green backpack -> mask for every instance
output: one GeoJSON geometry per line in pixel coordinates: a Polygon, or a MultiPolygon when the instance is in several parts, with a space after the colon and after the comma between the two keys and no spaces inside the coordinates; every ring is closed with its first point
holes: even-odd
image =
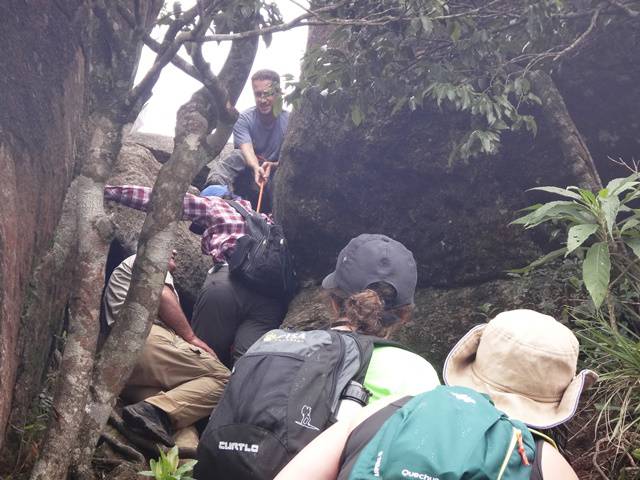
{"type": "Polygon", "coordinates": [[[416,396],[391,416],[360,453],[349,476],[349,480],[383,479],[388,480],[401,479],[436,480],[529,479],[535,452],[535,442],[526,425],[519,421],[511,419],[496,408],[487,396],[465,387],[440,386],[435,389],[416,396]]]}

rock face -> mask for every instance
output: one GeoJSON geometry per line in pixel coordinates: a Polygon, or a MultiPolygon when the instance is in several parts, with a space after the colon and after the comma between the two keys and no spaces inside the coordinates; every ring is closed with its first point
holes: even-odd
{"type": "MultiPolygon", "coordinates": [[[[525,265],[550,248],[547,233],[509,225],[521,208],[546,198],[525,190],[539,185],[578,185],[552,133],[541,120],[538,135],[506,135],[498,155],[449,164],[448,158],[460,132],[469,129],[468,118],[445,109],[406,110],[392,116],[383,109],[359,127],[318,108],[317,102],[309,95],[293,115],[290,130],[284,144],[275,201],[275,216],[283,225],[302,277],[314,282],[333,269],[338,251],[354,236],[363,233],[385,233],[404,243],[416,255],[420,291],[417,300],[415,327],[405,329],[404,338],[419,351],[438,363],[457,338],[474,322],[485,318],[478,313],[484,304],[497,311],[525,305],[556,315],[563,301],[545,303],[546,278],[534,276],[523,297],[519,283],[506,280],[505,270],[525,265]]],[[[640,134],[640,112],[635,107],[640,99],[640,51],[635,47],[640,37],[637,28],[627,32],[610,32],[605,41],[592,45],[587,53],[567,63],[554,75],[569,109],[594,156],[605,182],[609,177],[626,175],[625,171],[610,168],[607,157],[637,158],[640,134]]],[[[292,305],[285,323],[291,326],[326,325],[326,317],[314,291],[305,291],[292,305]]]]}
{"type": "MultiPolygon", "coordinates": [[[[351,238],[363,232],[387,233],[406,244],[416,255],[419,266],[419,283],[424,286],[456,286],[472,284],[502,277],[504,270],[525,264],[541,251],[539,239],[508,223],[516,217],[515,211],[539,199],[524,190],[541,185],[569,185],[578,183],[565,163],[557,141],[541,119],[537,138],[526,134],[506,136],[499,155],[449,163],[448,158],[460,134],[470,128],[468,117],[446,110],[426,109],[411,112],[407,109],[393,116],[383,108],[359,127],[319,108],[318,101],[309,95],[294,114],[283,150],[276,199],[276,217],[282,222],[304,277],[317,278],[329,269],[339,250],[351,238]]],[[[640,51],[636,48],[640,29],[629,27],[629,31],[611,32],[582,55],[564,65],[555,75],[570,112],[587,141],[605,180],[614,174],[608,167],[607,157],[633,159],[639,148],[640,114],[635,106],[640,99],[640,51]]]]}
{"type": "Polygon", "coordinates": [[[640,113],[637,107],[640,103],[640,89],[638,80],[640,76],[640,25],[635,21],[636,25],[629,25],[625,28],[606,27],[596,42],[589,44],[585,52],[565,64],[555,76],[556,81],[575,122],[580,130],[586,136],[586,141],[603,177],[609,178],[628,175],[627,171],[609,159],[637,160],[640,149],[640,113]]]}
{"type": "Polygon", "coordinates": [[[404,243],[415,254],[419,269],[419,281],[422,286],[454,286],[480,282],[501,277],[506,269],[524,265],[540,252],[535,238],[523,232],[521,228],[508,226],[516,211],[531,202],[524,191],[537,185],[574,183],[567,168],[558,160],[562,155],[556,145],[536,143],[529,137],[507,138],[502,153],[494,158],[484,158],[448,166],[447,159],[455,137],[467,123],[461,116],[433,111],[422,111],[372,120],[368,126],[357,128],[333,118],[326,118],[319,129],[312,105],[307,104],[294,114],[293,127],[285,144],[276,197],[276,215],[283,224],[303,276],[315,278],[330,270],[339,250],[353,237],[361,233],[385,233],[404,243]]]}
{"type": "Polygon", "coordinates": [[[48,247],[61,212],[65,191],[70,182],[84,122],[84,60],[77,35],[66,13],[53,2],[36,1],[31,3],[15,2],[3,4],[0,25],[3,47],[0,51],[0,141],[0,271],[0,446],[4,437],[15,377],[19,320],[31,271],[37,259],[48,247]]]}

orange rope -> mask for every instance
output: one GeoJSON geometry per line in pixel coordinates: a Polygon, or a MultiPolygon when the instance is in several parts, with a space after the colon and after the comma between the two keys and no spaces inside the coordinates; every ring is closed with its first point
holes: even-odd
{"type": "Polygon", "coordinates": [[[264,187],[266,182],[263,180],[260,184],[259,198],[258,199],[256,212],[258,213],[260,212],[263,195],[264,187]]]}

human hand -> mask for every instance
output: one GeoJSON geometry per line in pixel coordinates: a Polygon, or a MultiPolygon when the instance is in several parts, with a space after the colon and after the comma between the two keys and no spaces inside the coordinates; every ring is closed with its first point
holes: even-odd
{"type": "Polygon", "coordinates": [[[260,186],[264,183],[266,183],[268,179],[268,174],[265,174],[265,171],[262,166],[257,167],[259,168],[254,169],[254,180],[257,185],[260,186]]]}
{"type": "Polygon", "coordinates": [[[213,350],[203,341],[198,337],[194,335],[194,336],[191,340],[187,340],[190,344],[198,348],[203,350],[211,355],[215,358],[217,358],[217,356],[213,350]]]}
{"type": "Polygon", "coordinates": [[[272,171],[276,171],[275,170],[278,166],[278,162],[269,161],[265,161],[262,165],[263,170],[266,178],[268,179],[270,176],[272,171]]]}

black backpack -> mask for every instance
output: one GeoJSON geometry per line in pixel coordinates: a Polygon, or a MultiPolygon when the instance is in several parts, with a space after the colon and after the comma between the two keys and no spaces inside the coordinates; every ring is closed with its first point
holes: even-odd
{"type": "Polygon", "coordinates": [[[398,345],[393,342],[370,336],[332,330],[318,330],[298,332],[272,330],[264,335],[236,362],[232,375],[220,402],[212,414],[199,443],[194,475],[198,480],[221,479],[246,480],[271,480],[305,446],[335,421],[335,415],[342,392],[351,380],[363,383],[374,345],[398,345]]]}
{"type": "Polygon", "coordinates": [[[240,279],[249,287],[260,293],[272,297],[290,301],[297,291],[298,283],[292,257],[288,249],[287,243],[280,225],[268,223],[262,216],[254,212],[249,212],[236,201],[226,200],[244,218],[246,235],[239,238],[233,252],[228,260],[230,275],[240,279]]]}

